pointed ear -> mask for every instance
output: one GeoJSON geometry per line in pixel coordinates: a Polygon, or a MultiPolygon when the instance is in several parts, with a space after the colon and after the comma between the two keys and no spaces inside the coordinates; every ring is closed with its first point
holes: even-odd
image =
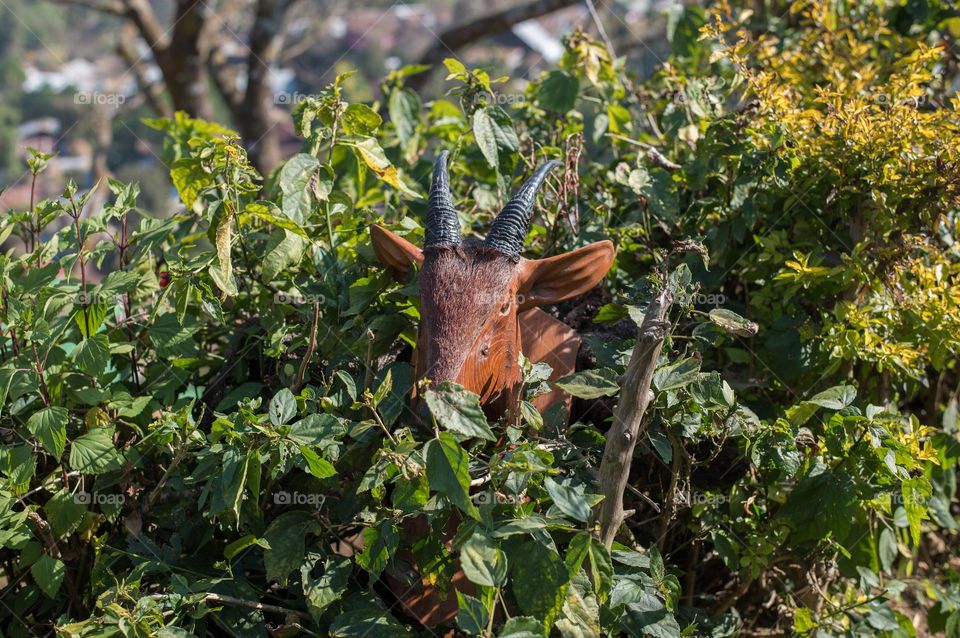
{"type": "Polygon", "coordinates": [[[522,264],[521,281],[518,293],[524,296],[519,306],[520,310],[543,305],[553,304],[580,295],[594,287],[607,274],[616,253],[612,242],[605,239],[570,252],[545,259],[524,261],[522,264]]]}
{"type": "Polygon", "coordinates": [[[370,227],[370,235],[374,250],[380,262],[393,270],[398,279],[404,280],[412,263],[422,264],[424,258],[422,250],[410,242],[382,227],[375,224],[370,227]]]}

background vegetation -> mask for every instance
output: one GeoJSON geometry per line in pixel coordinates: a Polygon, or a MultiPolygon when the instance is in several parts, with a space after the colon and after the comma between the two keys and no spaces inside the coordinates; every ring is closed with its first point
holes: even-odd
{"type": "MultiPolygon", "coordinates": [[[[410,580],[410,560],[443,591],[458,566],[476,587],[473,595],[450,591],[459,600],[458,636],[881,636],[960,635],[960,564],[957,557],[958,355],[960,348],[960,149],[953,45],[960,19],[951,5],[802,2],[782,14],[720,3],[705,10],[691,4],[669,14],[670,59],[645,81],[630,76],[606,45],[579,31],[567,38],[561,63],[515,94],[486,72],[448,58],[448,95],[427,101],[408,85],[424,69],[406,66],[384,79],[379,103],[349,102],[342,78],[298,104],[293,117],[303,150],[269,175],[259,176],[232,131],[182,114],[148,122],[164,140],[162,155],[183,207],[170,218],[139,207],[137,186],[112,180],[88,191],[68,182],[61,195],[3,215],[0,237],[23,247],[0,258],[2,293],[0,499],[0,616],[10,636],[431,635],[405,615],[382,577],[410,580]],[[449,385],[430,389],[450,406],[432,430],[417,427],[405,407],[412,382],[409,356],[419,316],[415,279],[398,285],[372,255],[367,228],[376,221],[420,243],[430,167],[438,149],[451,150],[453,185],[465,225],[480,234],[516,180],[547,157],[565,162],[537,210],[527,255],[548,256],[603,237],[615,240],[618,257],[602,288],[551,311],[584,334],[583,371],[562,385],[578,398],[570,422],[525,406],[519,423],[486,422],[469,394],[449,385]],[[655,400],[633,462],[628,519],[610,552],[593,538],[597,467],[637,325],[654,292],[665,285],[674,292],[670,334],[654,379],[655,400]],[[349,557],[333,547],[358,533],[365,549],[349,557]],[[431,531],[412,539],[403,524],[421,516],[431,531]],[[110,190],[105,206],[86,204],[110,190]]],[[[543,390],[544,369],[528,366],[527,397],[543,390]]],[[[33,154],[30,178],[42,183],[47,155],[33,154]]]]}

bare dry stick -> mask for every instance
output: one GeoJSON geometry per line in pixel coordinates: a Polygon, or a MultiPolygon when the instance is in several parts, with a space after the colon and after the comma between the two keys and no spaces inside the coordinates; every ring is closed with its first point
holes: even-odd
{"type": "MultiPolygon", "coordinates": [[[[310,615],[302,611],[254,601],[241,599],[225,595],[213,593],[205,593],[205,600],[209,603],[239,606],[264,612],[276,613],[285,616],[292,616],[307,621],[311,621],[310,615]]],[[[153,594],[148,597],[154,600],[163,600],[170,597],[166,594],[153,594]]]]}
{"type": "Polygon", "coordinates": [[[307,369],[317,344],[317,335],[319,320],[319,302],[314,302],[313,307],[313,316],[311,324],[311,330],[307,350],[299,368],[296,380],[292,390],[297,393],[302,386],[306,377],[307,369]]]}
{"type": "Polygon", "coordinates": [[[604,453],[599,472],[601,493],[604,497],[598,513],[601,540],[607,548],[611,547],[617,532],[623,522],[631,513],[623,509],[623,495],[628,483],[633,452],[640,434],[644,415],[653,396],[650,388],[657,361],[670,325],[667,319],[667,313],[672,301],[672,296],[668,289],[663,289],[650,305],[644,317],[624,379],[619,402],[614,415],[613,425],[608,433],[604,453]]]}

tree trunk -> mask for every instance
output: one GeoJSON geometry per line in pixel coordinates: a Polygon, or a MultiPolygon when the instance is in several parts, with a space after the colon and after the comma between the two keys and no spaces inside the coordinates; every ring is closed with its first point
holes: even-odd
{"type": "Polygon", "coordinates": [[[178,0],[170,44],[164,48],[157,59],[175,110],[184,111],[194,118],[212,119],[214,114],[210,99],[206,69],[207,47],[205,32],[207,24],[212,12],[203,0],[178,0]]]}

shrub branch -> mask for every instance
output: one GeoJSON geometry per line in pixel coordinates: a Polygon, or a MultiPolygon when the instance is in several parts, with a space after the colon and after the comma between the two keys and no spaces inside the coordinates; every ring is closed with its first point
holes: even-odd
{"type": "Polygon", "coordinates": [[[656,296],[645,314],[624,379],[618,405],[615,411],[613,424],[607,435],[606,444],[599,472],[601,493],[604,497],[599,510],[600,538],[606,547],[610,548],[621,524],[631,513],[623,509],[623,496],[628,484],[632,455],[644,423],[643,418],[653,396],[650,390],[652,379],[663,344],[670,325],[667,319],[667,313],[672,301],[672,296],[668,289],[664,289],[656,296]]]}

